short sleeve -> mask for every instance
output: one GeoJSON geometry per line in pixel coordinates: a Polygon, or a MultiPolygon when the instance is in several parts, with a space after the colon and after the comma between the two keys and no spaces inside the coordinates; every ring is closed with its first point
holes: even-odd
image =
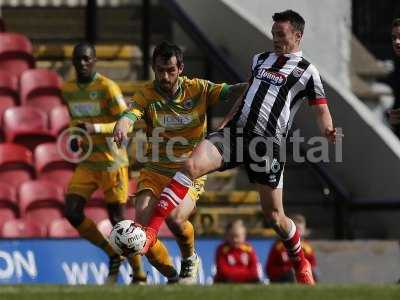
{"type": "Polygon", "coordinates": [[[307,99],[309,103],[309,105],[313,105],[326,104],[328,103],[325,93],[320,75],[317,69],[312,65],[310,65],[309,70],[310,68],[311,75],[306,85],[305,94],[307,99]]]}
{"type": "Polygon", "coordinates": [[[119,87],[116,83],[112,82],[109,86],[109,94],[110,98],[109,107],[110,111],[113,116],[120,116],[123,112],[127,110],[127,105],[124,99],[121,91],[119,87]]]}
{"type": "Polygon", "coordinates": [[[146,100],[142,92],[143,91],[138,91],[132,96],[131,101],[128,102],[128,109],[124,114],[124,116],[128,117],[134,121],[142,118],[145,112],[146,102],[146,100]]]}
{"type": "Polygon", "coordinates": [[[227,92],[229,91],[229,87],[230,86],[225,83],[219,84],[214,83],[210,81],[203,80],[203,85],[205,86],[207,95],[207,105],[210,106],[214,105],[222,100],[226,99],[227,92]]]}

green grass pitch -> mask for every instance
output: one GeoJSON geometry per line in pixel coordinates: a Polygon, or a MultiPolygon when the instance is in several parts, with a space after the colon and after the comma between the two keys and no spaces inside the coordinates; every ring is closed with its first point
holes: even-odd
{"type": "Polygon", "coordinates": [[[195,300],[199,299],[212,300],[231,300],[235,299],[246,300],[260,299],[271,300],[343,300],[374,299],[381,300],[400,299],[400,285],[320,285],[313,287],[307,287],[295,285],[227,285],[201,286],[184,286],[180,285],[158,286],[119,286],[115,287],[99,286],[59,286],[37,285],[9,285],[5,286],[0,286],[0,300],[16,299],[21,300],[27,299],[32,300],[58,300],[69,299],[78,300],[82,299],[89,300],[144,300],[148,299],[153,300],[195,300]]]}

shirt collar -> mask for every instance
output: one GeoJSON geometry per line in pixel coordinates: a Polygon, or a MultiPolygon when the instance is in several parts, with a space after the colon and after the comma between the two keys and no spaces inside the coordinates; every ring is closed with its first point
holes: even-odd
{"type": "Polygon", "coordinates": [[[302,51],[297,51],[299,52],[288,53],[290,54],[284,54],[284,56],[291,57],[291,56],[302,57],[302,51]]]}

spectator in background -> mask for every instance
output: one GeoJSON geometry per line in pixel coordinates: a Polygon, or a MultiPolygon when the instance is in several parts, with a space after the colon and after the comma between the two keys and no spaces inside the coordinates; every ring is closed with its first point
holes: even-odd
{"type": "MultiPolygon", "coordinates": [[[[288,255],[284,245],[282,241],[279,238],[273,245],[269,254],[266,265],[265,270],[270,282],[280,283],[287,282],[296,282],[295,275],[293,270],[291,261],[288,255]]],[[[312,269],[313,274],[315,281],[318,281],[318,274],[316,257],[313,249],[307,240],[302,240],[302,246],[306,259],[310,262],[312,269]]],[[[292,219],[296,225],[297,228],[302,232],[303,236],[307,237],[306,221],[303,215],[297,214],[292,217],[292,219]]]]}
{"type": "Polygon", "coordinates": [[[238,219],[228,224],[226,231],[225,242],[218,247],[216,254],[216,273],[214,281],[219,283],[223,282],[228,283],[244,283],[259,282],[260,280],[258,269],[258,259],[255,251],[251,245],[246,242],[246,229],[242,220],[238,219]]]}
{"type": "Polygon", "coordinates": [[[393,50],[395,55],[394,60],[395,68],[390,81],[394,92],[394,101],[393,108],[389,114],[389,121],[393,128],[396,135],[400,138],[400,18],[393,19],[392,26],[391,37],[393,50]]]}

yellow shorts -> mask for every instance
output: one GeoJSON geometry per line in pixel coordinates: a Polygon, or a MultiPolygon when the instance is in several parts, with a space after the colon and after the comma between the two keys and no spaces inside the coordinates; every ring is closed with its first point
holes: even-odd
{"type": "Polygon", "coordinates": [[[105,202],[111,204],[115,203],[124,204],[127,202],[128,192],[128,167],[122,167],[117,170],[112,172],[106,171],[94,171],[84,167],[78,166],[75,171],[69,184],[67,194],[76,194],[88,200],[95,191],[100,188],[104,192],[105,202]]]}
{"type": "MultiPolygon", "coordinates": [[[[137,193],[138,193],[144,190],[151,190],[157,199],[159,198],[163,189],[164,189],[171,179],[171,177],[165,176],[155,172],[150,171],[146,169],[142,169],[139,176],[137,193]]],[[[194,181],[194,186],[189,189],[189,195],[194,202],[198,200],[200,195],[204,192],[204,187],[206,179],[206,176],[204,176],[199,178],[194,181]]]]}

